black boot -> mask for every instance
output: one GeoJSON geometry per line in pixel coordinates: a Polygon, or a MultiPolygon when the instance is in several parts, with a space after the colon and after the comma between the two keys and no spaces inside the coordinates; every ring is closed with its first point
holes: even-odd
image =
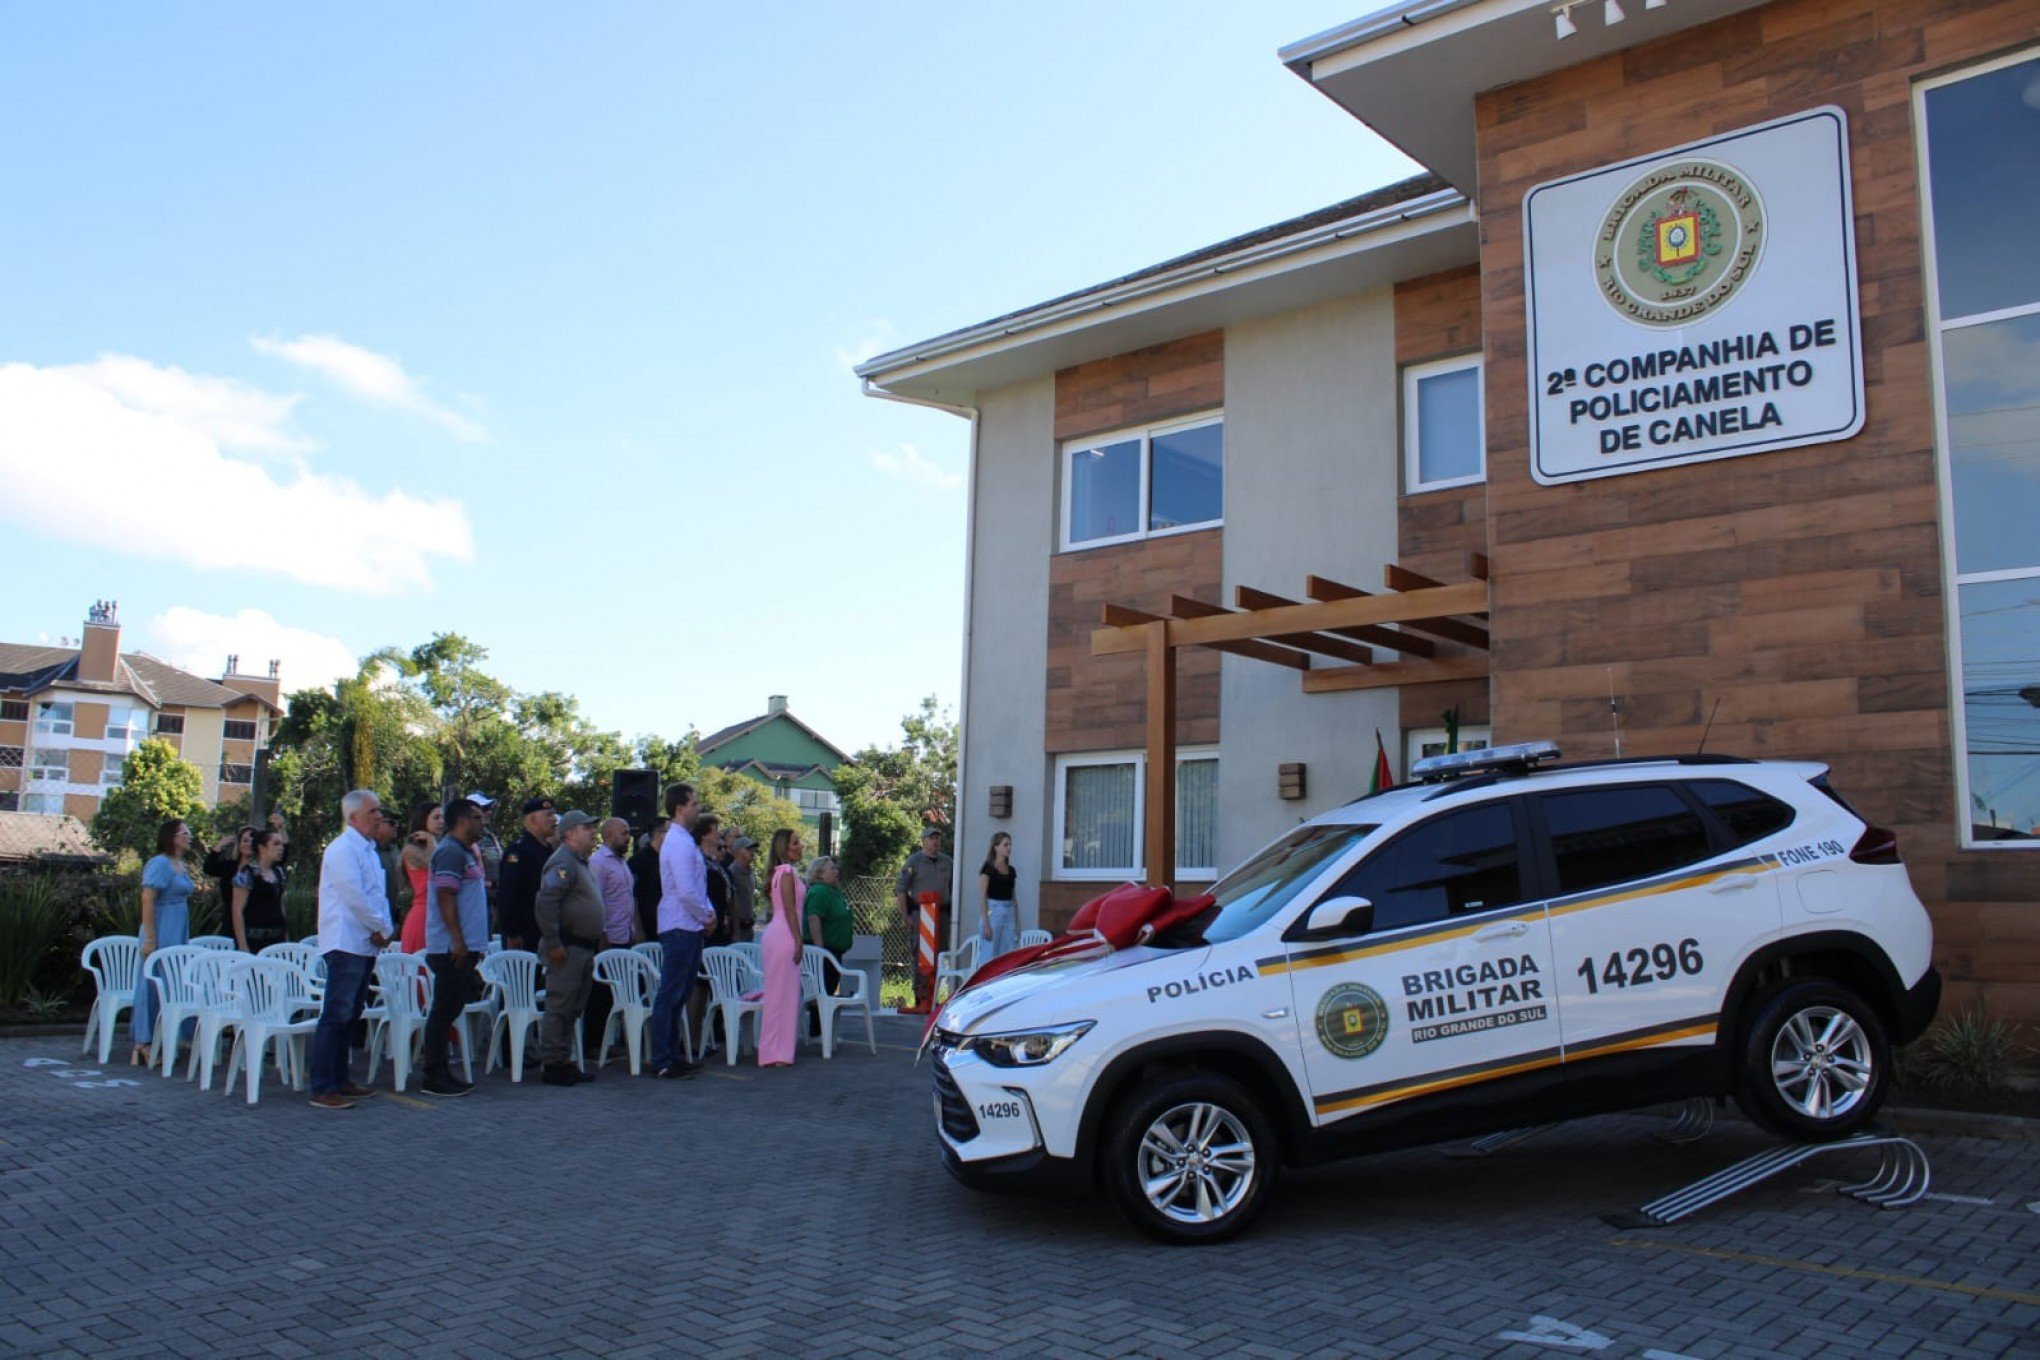
{"type": "Polygon", "coordinates": [[[570,1064],[550,1065],[544,1068],[542,1078],[544,1084],[564,1086],[578,1085],[579,1079],[575,1068],[570,1064]]]}

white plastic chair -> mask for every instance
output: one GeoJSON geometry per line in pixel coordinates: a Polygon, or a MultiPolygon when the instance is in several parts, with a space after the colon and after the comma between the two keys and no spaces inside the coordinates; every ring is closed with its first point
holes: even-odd
{"type": "Polygon", "coordinates": [[[744,1000],[745,994],[763,991],[763,972],[747,961],[739,946],[705,948],[701,955],[702,968],[709,980],[711,990],[710,1007],[722,1016],[728,1066],[736,1064],[742,1040],[742,1021],[747,1015],[753,1018],[754,1046],[759,1035],[763,1006],[762,1000],[744,1000]]]}
{"type": "Polygon", "coordinates": [[[537,999],[536,977],[538,961],[535,952],[506,950],[488,954],[479,965],[480,976],[495,989],[498,1007],[492,1021],[484,1072],[493,1071],[497,1063],[500,1042],[508,1037],[509,1068],[513,1082],[521,1082],[527,1036],[539,1023],[540,1011],[537,999]]]}
{"type": "MultiPolygon", "coordinates": [[[[596,981],[611,989],[612,1006],[599,1039],[597,1068],[604,1066],[619,1029],[625,1043],[631,1076],[641,1075],[644,1037],[659,981],[659,970],[636,949],[610,949],[597,954],[594,963],[596,981]]],[[[681,1013],[684,1039],[691,1057],[692,1039],[684,1008],[681,1013]]]]}
{"type": "Polygon", "coordinates": [[[434,979],[422,956],[399,953],[378,953],[374,966],[383,1001],[382,1014],[372,1023],[369,1033],[369,1083],[373,1084],[384,1051],[389,1055],[393,1072],[393,1090],[403,1092],[409,1078],[415,1049],[424,1032],[434,979]]]}
{"type": "Polygon", "coordinates": [[[290,964],[298,973],[292,984],[294,999],[316,1013],[322,1006],[326,969],[325,957],[314,947],[298,943],[281,942],[266,947],[257,953],[260,958],[277,960],[290,964]]]}
{"type": "Polygon", "coordinates": [[[258,1103],[261,1073],[271,1042],[277,1044],[276,1062],[294,1088],[303,1089],[305,1068],[302,1044],[317,1029],[317,1017],[299,1017],[292,998],[292,966],[280,960],[247,957],[231,966],[230,975],[236,1002],[231,1023],[236,1032],[224,1084],[228,1091],[245,1064],[248,1104],[258,1103]]]}
{"type": "Polygon", "coordinates": [[[239,952],[238,944],[231,936],[221,935],[205,935],[192,938],[187,942],[189,946],[225,952],[239,952]]]}
{"type": "Polygon", "coordinates": [[[801,965],[805,994],[818,1007],[824,1059],[832,1057],[836,1014],[844,1010],[860,1011],[866,1019],[868,1044],[872,1053],[877,1053],[871,1006],[865,994],[866,976],[862,973],[840,968],[826,950],[812,945],[803,946],[801,965]],[[846,990],[840,995],[831,995],[827,990],[826,969],[835,967],[846,990]]]}
{"type": "Polygon", "coordinates": [[[1033,929],[1021,932],[1018,938],[1019,946],[1023,948],[1047,944],[1054,938],[1050,931],[1039,929],[1033,929]]]}
{"type": "Polygon", "coordinates": [[[184,1023],[196,1020],[202,1008],[202,999],[197,987],[196,971],[219,959],[219,952],[200,946],[184,945],[159,948],[150,953],[142,963],[142,975],[152,987],[158,1001],[151,1063],[161,1067],[161,1074],[167,1079],[174,1068],[179,1039],[184,1023]]]}
{"type": "Polygon", "coordinates": [[[319,937],[316,932],[298,941],[298,943],[312,948],[315,950],[319,947],[319,937]]]}
{"type": "Polygon", "coordinates": [[[90,1052],[96,1036],[98,1042],[98,1063],[104,1067],[110,1060],[115,1033],[122,1012],[132,1008],[141,962],[138,936],[107,936],[88,942],[80,956],[81,967],[91,975],[96,991],[90,1010],[81,1052],[90,1052]]]}
{"type": "Polygon", "coordinates": [[[978,968],[980,936],[970,935],[955,949],[938,953],[934,989],[937,1000],[942,997],[945,982],[952,984],[953,988],[960,988],[978,968]]]}
{"type": "Polygon", "coordinates": [[[185,1078],[189,1080],[202,1073],[201,1089],[209,1090],[220,1044],[229,1029],[242,1015],[241,999],[235,989],[235,979],[240,967],[253,960],[251,955],[216,950],[201,946],[205,952],[186,966],[186,978],[197,1000],[197,1026],[186,1064],[185,1078]]]}
{"type": "Polygon", "coordinates": [[[646,941],[631,946],[632,951],[648,959],[656,972],[663,972],[663,945],[656,941],[646,941]]]}
{"type": "Polygon", "coordinates": [[[760,943],[754,940],[736,942],[724,947],[729,949],[743,959],[747,966],[759,973],[762,979],[763,962],[760,943]]]}

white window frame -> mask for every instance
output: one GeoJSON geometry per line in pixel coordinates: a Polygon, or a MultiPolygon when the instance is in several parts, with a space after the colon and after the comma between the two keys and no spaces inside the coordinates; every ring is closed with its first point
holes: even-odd
{"type": "Polygon", "coordinates": [[[69,784],[69,748],[38,748],[30,755],[28,780],[32,784],[45,784],[50,783],[69,784]]]}
{"type": "Polygon", "coordinates": [[[1485,483],[1485,378],[1483,353],[1472,353],[1444,359],[1409,365],[1402,370],[1402,398],[1406,495],[1485,483]],[[1476,443],[1480,470],[1474,475],[1425,481],[1421,479],[1418,385],[1424,379],[1471,368],[1476,372],[1476,443]]]}
{"type": "MultiPolygon", "coordinates": [[[[1404,736],[1404,771],[1409,771],[1421,756],[1422,746],[1429,742],[1445,742],[1447,735],[1446,729],[1442,726],[1406,729],[1404,736]]],[[[1461,724],[1458,731],[1461,752],[1473,749],[1485,749],[1493,745],[1491,724],[1461,724]],[[1477,740],[1481,745],[1477,748],[1467,744],[1477,740]]]]}
{"type": "Polygon", "coordinates": [[[149,722],[148,709],[134,706],[109,705],[104,739],[111,741],[118,741],[124,744],[138,742],[147,733],[149,722]],[[117,714],[122,716],[120,722],[115,722],[117,714]],[[114,735],[117,727],[120,732],[119,738],[114,735]]]}
{"type": "MultiPolygon", "coordinates": [[[[1054,793],[1051,841],[1050,876],[1052,881],[1120,883],[1140,876],[1145,870],[1145,753],[1142,749],[1061,754],[1054,756],[1052,775],[1054,793]],[[1072,768],[1131,764],[1134,774],[1133,823],[1133,852],[1135,864],[1084,869],[1063,867],[1063,847],[1067,792],[1065,772],[1072,768]]],[[[1179,768],[1184,762],[1220,759],[1217,746],[1180,747],[1175,755],[1179,768]]],[[[1175,881],[1203,882],[1216,877],[1216,866],[1175,866],[1175,881]]]]}
{"type": "Polygon", "coordinates": [[[99,782],[102,788],[118,786],[124,777],[124,769],[127,757],[124,753],[110,752],[103,756],[99,782]]]}
{"type": "Polygon", "coordinates": [[[19,797],[20,811],[40,815],[64,815],[65,794],[38,790],[22,792],[19,797]],[[35,805],[52,799],[55,804],[53,809],[35,805]]]}
{"type": "Polygon", "coordinates": [[[1058,454],[1061,479],[1058,540],[1060,552],[1079,551],[1224,527],[1223,494],[1219,518],[1162,529],[1147,528],[1151,513],[1153,441],[1155,437],[1225,423],[1222,409],[1174,420],[1110,431],[1062,441],[1058,454]],[[1076,541],[1071,540],[1073,487],[1072,465],[1076,453],[1127,440],[1139,440],[1139,492],[1136,517],[1139,528],[1126,534],[1076,541]]]}
{"type": "Polygon", "coordinates": [[[1964,573],[1958,570],[1953,478],[1946,394],[1944,336],[1948,331],[2040,313],[2040,302],[1952,318],[1943,317],[1938,289],[1938,246],[1934,232],[1933,186],[1928,131],[1927,95],[1933,90],[1977,78],[2040,58],[2040,46],[2029,47],[1914,83],[1913,118],[1920,195],[1922,267],[1925,294],[1942,531],[1940,537],[1946,598],[1946,651],[1949,677],[1951,737],[1956,786],[1955,816],[1959,849],[2012,853],[2040,850],[2040,840],[1979,840],[1974,836],[1961,632],[1961,586],[2040,577],[2040,559],[2031,567],[1964,573]]]}
{"type": "Polygon", "coordinates": [[[75,701],[37,701],[37,707],[33,717],[34,731],[37,736],[59,736],[70,737],[75,735],[75,701]],[[65,710],[66,716],[60,719],[54,716],[44,716],[43,708],[65,710]]]}

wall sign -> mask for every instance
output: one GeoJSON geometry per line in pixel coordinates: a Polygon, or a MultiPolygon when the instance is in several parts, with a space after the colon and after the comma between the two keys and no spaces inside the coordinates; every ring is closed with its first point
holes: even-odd
{"type": "Polygon", "coordinates": [[[1838,107],[1823,108],[1536,186],[1524,203],[1531,463],[1537,482],[1555,484],[1844,439],[1860,431],[1865,417],[1846,115],[1838,107]]]}

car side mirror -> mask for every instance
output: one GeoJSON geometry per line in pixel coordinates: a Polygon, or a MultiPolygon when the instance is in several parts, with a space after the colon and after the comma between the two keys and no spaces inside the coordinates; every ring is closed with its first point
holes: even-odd
{"type": "Polygon", "coordinates": [[[1363,935],[1372,928],[1374,907],[1368,899],[1356,896],[1336,896],[1316,903],[1305,915],[1298,936],[1304,939],[1327,939],[1363,935]]]}

